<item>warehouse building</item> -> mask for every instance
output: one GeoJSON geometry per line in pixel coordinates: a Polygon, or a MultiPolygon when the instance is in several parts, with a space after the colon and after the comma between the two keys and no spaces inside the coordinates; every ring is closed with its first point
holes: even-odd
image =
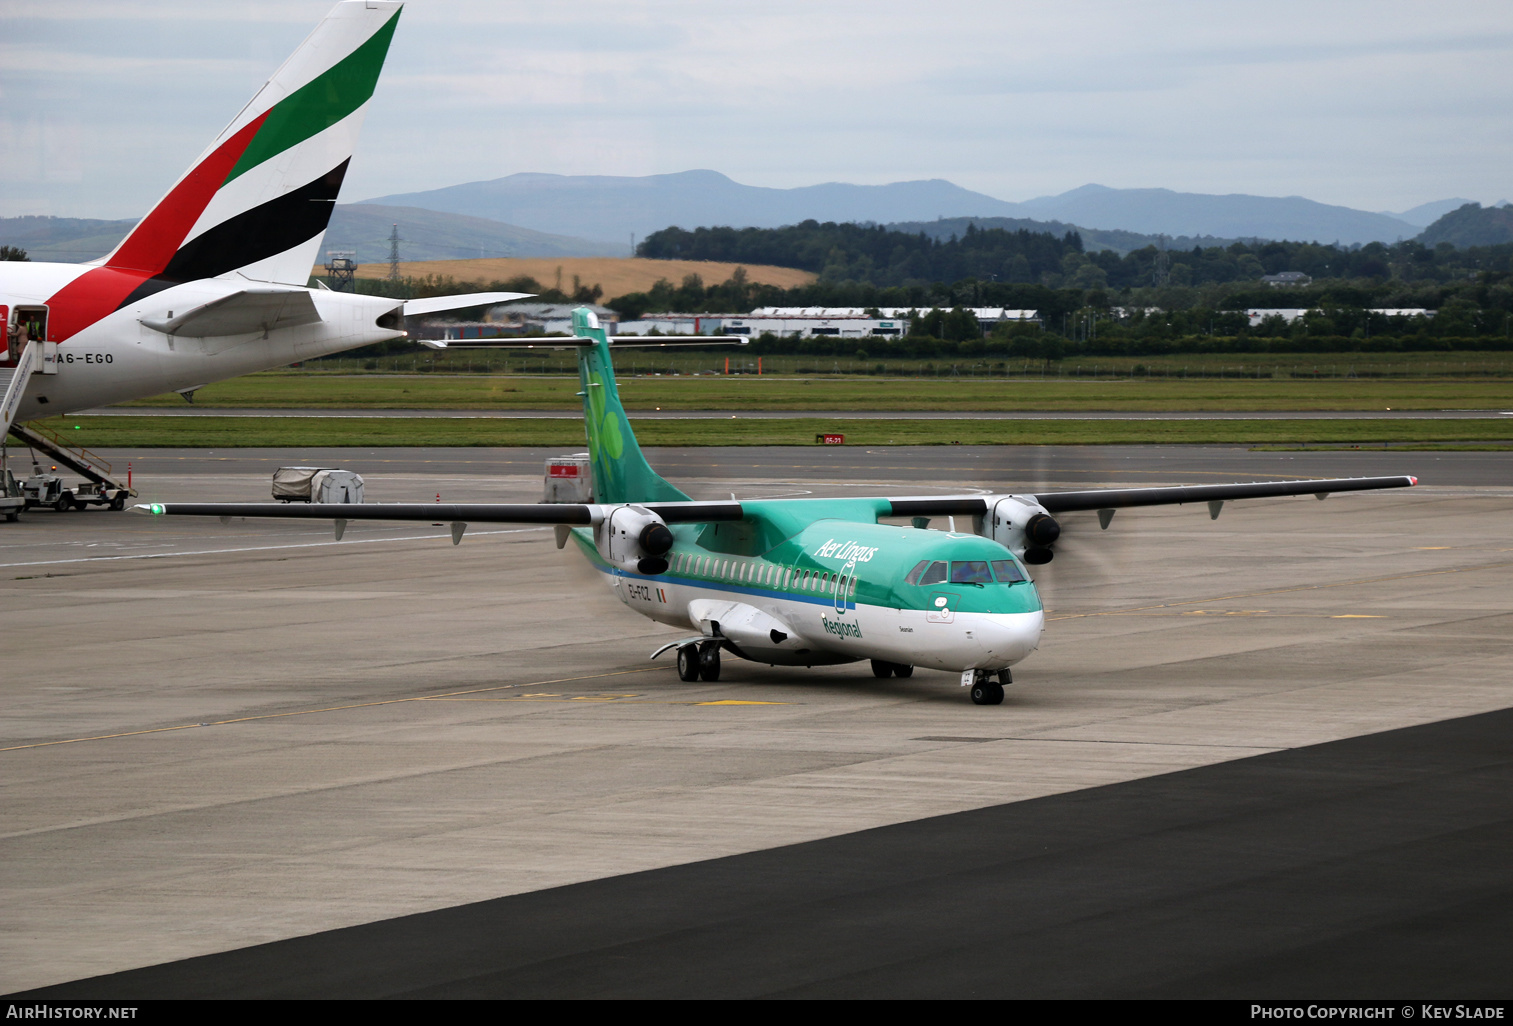
{"type": "MultiPolygon", "coordinates": [[[[1309,313],[1312,308],[1251,308],[1246,310],[1250,328],[1258,327],[1267,317],[1280,317],[1285,323],[1290,324],[1309,313]]],[[[1395,318],[1423,317],[1431,320],[1438,311],[1424,308],[1373,308],[1367,310],[1368,313],[1395,318]]]]}
{"type": "MultiPolygon", "coordinates": [[[[723,334],[755,337],[765,334],[796,338],[834,337],[847,338],[878,337],[899,337],[908,333],[911,317],[928,312],[936,308],[879,308],[763,307],[746,314],[716,314],[694,315],[657,314],[621,324],[619,334],[723,334]]],[[[970,308],[985,332],[1002,323],[1040,323],[1038,311],[997,308],[970,308]]]]}

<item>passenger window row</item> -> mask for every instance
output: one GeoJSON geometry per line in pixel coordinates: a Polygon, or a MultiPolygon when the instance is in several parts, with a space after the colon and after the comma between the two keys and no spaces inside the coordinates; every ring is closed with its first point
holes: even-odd
{"type": "Polygon", "coordinates": [[[859,580],[853,576],[759,563],[755,563],[682,553],[674,553],[671,558],[671,568],[674,572],[735,582],[833,595],[837,591],[854,598],[859,580]]]}

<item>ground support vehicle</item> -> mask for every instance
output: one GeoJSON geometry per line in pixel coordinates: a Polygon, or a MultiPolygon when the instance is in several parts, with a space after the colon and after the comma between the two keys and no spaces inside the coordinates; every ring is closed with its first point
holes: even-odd
{"type": "Polygon", "coordinates": [[[83,510],[92,505],[101,505],[116,511],[124,510],[127,498],[133,494],[127,489],[100,482],[70,482],[49,471],[43,471],[38,468],[31,476],[22,480],[19,485],[25,508],[48,508],[61,512],[72,509],[83,510]]]}
{"type": "Polygon", "coordinates": [[[0,468],[0,515],[8,522],[18,521],[20,513],[25,507],[26,501],[20,484],[8,468],[0,468]]]}

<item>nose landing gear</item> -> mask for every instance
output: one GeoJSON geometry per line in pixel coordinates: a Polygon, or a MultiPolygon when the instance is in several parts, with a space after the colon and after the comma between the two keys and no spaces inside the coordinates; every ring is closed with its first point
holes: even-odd
{"type": "Polygon", "coordinates": [[[1002,703],[1005,696],[1004,685],[1012,683],[1012,675],[1006,668],[995,675],[987,671],[977,671],[970,691],[972,702],[978,705],[997,705],[1002,703]]]}

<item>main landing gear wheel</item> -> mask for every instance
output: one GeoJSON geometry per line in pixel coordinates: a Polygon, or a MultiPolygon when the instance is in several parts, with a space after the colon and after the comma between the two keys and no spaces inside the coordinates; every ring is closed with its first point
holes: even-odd
{"type": "Polygon", "coordinates": [[[694,682],[699,679],[700,671],[700,662],[698,649],[692,645],[687,645],[678,649],[677,656],[677,666],[680,679],[685,682],[694,682]]]}
{"type": "Polygon", "coordinates": [[[879,678],[888,678],[894,675],[895,669],[895,664],[885,661],[874,659],[871,662],[871,667],[874,677],[879,678]]]}
{"type": "Polygon", "coordinates": [[[720,645],[716,642],[706,642],[701,645],[698,653],[699,675],[706,682],[717,682],[720,675],[720,645]]]}
{"type": "Polygon", "coordinates": [[[915,669],[912,665],[902,664],[893,664],[893,675],[899,678],[911,678],[915,669]]]}
{"type": "Polygon", "coordinates": [[[1004,688],[999,684],[985,679],[980,680],[971,687],[971,698],[974,704],[981,705],[997,705],[1002,703],[1005,695],[1004,688]]]}

